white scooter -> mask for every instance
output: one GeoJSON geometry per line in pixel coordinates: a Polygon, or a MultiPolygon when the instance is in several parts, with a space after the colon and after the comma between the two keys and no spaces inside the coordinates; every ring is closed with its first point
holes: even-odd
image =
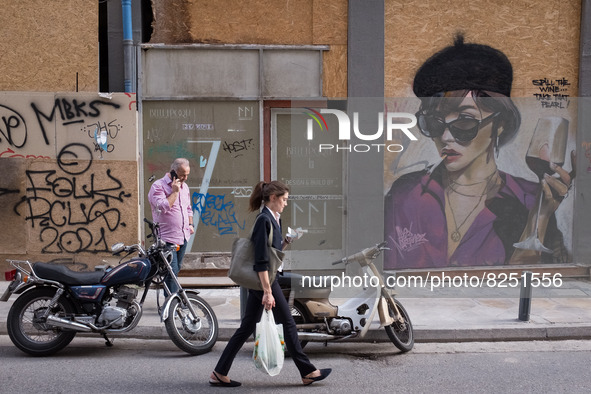
{"type": "Polygon", "coordinates": [[[284,294],[288,300],[299,331],[298,335],[303,348],[309,341],[324,342],[365,337],[377,311],[381,325],[394,345],[403,352],[409,352],[414,346],[413,328],[408,314],[400,302],[393,297],[390,291],[385,285],[383,278],[373,262],[386,247],[385,242],[332,263],[332,265],[357,263],[361,266],[362,274],[353,278],[343,275],[339,277],[323,276],[312,277],[286,272],[278,278],[284,294]],[[333,286],[337,281],[341,283],[348,280],[355,287],[360,287],[360,292],[346,300],[342,305],[334,306],[329,299],[333,286]]]}

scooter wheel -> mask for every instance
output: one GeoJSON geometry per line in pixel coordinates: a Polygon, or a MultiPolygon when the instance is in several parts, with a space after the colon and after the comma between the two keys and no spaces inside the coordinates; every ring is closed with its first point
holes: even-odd
{"type": "MultiPolygon", "coordinates": [[[[397,320],[389,326],[384,327],[388,336],[396,347],[403,352],[408,352],[414,347],[414,337],[412,324],[407,312],[400,302],[398,300],[394,300],[399,311],[402,316],[403,322],[397,320]]],[[[395,309],[390,305],[388,305],[390,315],[396,319],[395,309]]]]}

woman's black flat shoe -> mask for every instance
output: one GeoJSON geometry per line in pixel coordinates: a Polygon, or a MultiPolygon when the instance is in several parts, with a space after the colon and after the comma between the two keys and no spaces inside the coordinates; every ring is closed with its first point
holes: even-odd
{"type": "Polygon", "coordinates": [[[304,383],[306,386],[319,381],[323,380],[327,377],[329,376],[332,371],[331,367],[326,369],[320,369],[320,375],[316,377],[306,377],[302,379],[310,380],[310,382],[308,383],[304,383]]]}
{"type": "Polygon", "coordinates": [[[216,372],[214,371],[213,373],[216,379],[216,382],[209,381],[209,384],[213,386],[220,387],[236,387],[241,386],[241,383],[237,381],[230,380],[230,382],[226,382],[221,380],[216,372]]]}

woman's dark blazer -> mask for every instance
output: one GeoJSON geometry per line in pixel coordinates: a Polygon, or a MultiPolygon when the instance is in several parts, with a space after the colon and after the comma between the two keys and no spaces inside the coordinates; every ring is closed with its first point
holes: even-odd
{"type": "Polygon", "coordinates": [[[269,262],[268,239],[271,228],[273,228],[273,235],[272,246],[280,251],[282,247],[282,232],[280,222],[278,225],[270,210],[266,207],[264,207],[256,219],[251,238],[255,246],[255,259],[254,270],[258,272],[269,270],[269,262]]]}

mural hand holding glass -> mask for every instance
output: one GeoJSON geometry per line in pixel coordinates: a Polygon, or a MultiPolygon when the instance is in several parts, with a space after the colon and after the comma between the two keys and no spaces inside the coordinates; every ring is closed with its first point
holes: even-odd
{"type": "MultiPolygon", "coordinates": [[[[538,210],[531,210],[530,217],[535,223],[532,230],[527,233],[527,227],[521,241],[513,245],[517,248],[552,253],[552,250],[544,246],[540,239],[540,228],[545,229],[550,216],[558,206],[553,206],[556,198],[560,200],[565,196],[571,181],[570,176],[562,170],[565,159],[568,131],[568,120],[561,117],[546,117],[538,119],[526,156],[526,162],[528,166],[537,176],[543,186],[538,193],[536,205],[538,210]],[[559,167],[562,171],[561,177],[564,183],[551,176],[559,167]],[[544,186],[551,183],[550,190],[545,190],[544,186]],[[543,222],[540,227],[540,218],[543,222]]],[[[544,230],[541,234],[543,239],[544,230]]]]}

